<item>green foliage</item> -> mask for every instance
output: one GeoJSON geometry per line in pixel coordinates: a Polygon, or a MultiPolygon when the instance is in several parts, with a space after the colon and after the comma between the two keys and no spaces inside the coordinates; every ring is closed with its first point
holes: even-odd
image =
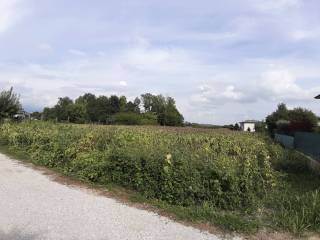
{"type": "Polygon", "coordinates": [[[318,126],[318,119],[316,115],[311,111],[306,109],[300,108],[295,108],[289,112],[289,121],[290,119],[289,131],[293,132],[296,131],[304,131],[311,132],[315,131],[317,126],[318,126]]]}
{"type": "Polygon", "coordinates": [[[157,120],[160,125],[167,126],[182,126],[183,124],[184,119],[177,109],[174,98],[168,97],[166,98],[162,95],[153,95],[149,93],[148,93],[141,95],[142,101],[144,108],[145,112],[150,113],[155,113],[157,116],[157,120]]]}
{"type": "Polygon", "coordinates": [[[13,115],[17,114],[21,107],[19,100],[19,96],[13,92],[13,88],[11,87],[9,91],[2,91],[0,94],[0,120],[2,120],[6,118],[11,118],[14,116],[13,115]]]}
{"type": "Polygon", "coordinates": [[[267,133],[267,126],[265,122],[257,122],[255,125],[255,132],[260,133],[267,133]]]}
{"type": "Polygon", "coordinates": [[[42,118],[42,114],[40,112],[36,111],[37,112],[32,112],[30,116],[31,116],[32,119],[41,120],[42,118]]]}
{"type": "Polygon", "coordinates": [[[277,159],[279,161],[277,162],[273,161],[274,167],[279,170],[282,171],[292,173],[308,173],[310,170],[309,164],[310,162],[309,158],[303,154],[297,151],[284,149],[281,153],[281,157],[277,159]]]}
{"type": "Polygon", "coordinates": [[[162,128],[146,127],[135,127],[95,126],[56,124],[37,121],[36,123],[2,124],[0,131],[0,138],[9,145],[28,151],[32,160],[36,163],[56,168],[90,181],[115,183],[136,190],[149,198],[156,198],[175,205],[190,206],[206,203],[221,209],[229,209],[250,208],[259,204],[269,190],[275,187],[277,183],[276,174],[272,168],[269,159],[278,156],[269,149],[274,147],[267,145],[263,138],[249,135],[212,133],[183,132],[178,129],[163,130],[162,128]]]}
{"type": "Polygon", "coordinates": [[[118,113],[113,116],[113,121],[118,124],[123,125],[141,125],[142,121],[142,116],[139,114],[131,112],[121,112],[123,113],[118,113]]]}
{"type": "Polygon", "coordinates": [[[278,109],[274,112],[268,116],[267,115],[266,121],[268,129],[273,136],[275,132],[289,134],[299,131],[304,131],[311,132],[316,131],[318,124],[318,119],[316,115],[311,111],[306,109],[300,108],[296,108],[292,110],[288,110],[285,104],[278,104],[278,109]]]}
{"type": "MultiPolygon", "coordinates": [[[[38,164],[57,169],[67,174],[89,182],[108,185],[113,184],[134,190],[144,199],[174,214],[179,218],[194,221],[214,223],[228,230],[235,231],[255,232],[262,226],[270,226],[298,234],[308,231],[320,231],[320,178],[309,171],[308,159],[301,154],[294,151],[285,150],[264,134],[253,135],[239,132],[189,128],[135,127],[88,125],[56,124],[48,122],[36,121],[38,122],[8,123],[0,125],[0,142],[12,148],[26,152],[31,161],[38,164]]],[[[155,115],[148,113],[149,117],[155,121],[155,115]]]]}
{"type": "Polygon", "coordinates": [[[273,218],[277,226],[283,229],[287,230],[296,234],[300,234],[307,231],[313,231],[320,232],[320,194],[318,189],[314,191],[308,192],[301,195],[294,195],[291,193],[287,192],[284,194],[280,194],[276,202],[276,211],[274,211],[273,218]]]}
{"type": "Polygon", "coordinates": [[[141,101],[138,97],[133,101],[128,102],[125,96],[120,97],[113,95],[109,97],[105,96],[101,96],[97,97],[91,93],[87,93],[79,97],[73,102],[69,97],[60,98],[57,104],[52,108],[44,108],[42,116],[44,120],[55,120],[60,122],[83,123],[117,124],[140,125],[155,125],[155,123],[170,126],[183,126],[183,117],[176,108],[174,99],[170,97],[165,98],[161,95],[156,96],[149,94],[142,95],[142,96],[146,112],[141,113],[140,108],[141,101]],[[156,116],[156,123],[154,120],[154,116],[156,116]]]}

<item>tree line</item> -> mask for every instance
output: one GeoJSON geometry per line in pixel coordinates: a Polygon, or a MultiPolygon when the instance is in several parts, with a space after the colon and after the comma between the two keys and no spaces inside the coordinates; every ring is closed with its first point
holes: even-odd
{"type": "Polygon", "coordinates": [[[278,104],[278,106],[276,111],[267,116],[266,121],[267,126],[269,131],[272,136],[276,133],[279,133],[291,135],[298,131],[307,132],[320,132],[320,128],[318,124],[320,120],[319,119],[316,114],[309,110],[302,108],[295,108],[291,110],[287,108],[287,107],[284,103],[278,104]]]}
{"type": "Polygon", "coordinates": [[[152,125],[175,126],[182,126],[184,121],[182,114],[177,109],[175,101],[172,97],[165,97],[162,95],[155,95],[148,93],[142,94],[140,98],[136,97],[133,101],[128,101],[126,97],[114,95],[110,96],[96,96],[90,93],[87,93],[73,100],[68,97],[59,98],[57,104],[51,108],[48,107],[44,108],[42,113],[33,113],[33,117],[38,118],[40,117],[44,120],[54,120],[60,122],[83,123],[117,124],[140,125],[152,125]]]}
{"type": "MultiPolygon", "coordinates": [[[[154,95],[149,93],[143,94],[132,101],[128,101],[126,97],[113,95],[109,97],[105,96],[96,96],[90,93],[87,93],[74,100],[68,97],[59,98],[58,101],[54,107],[45,107],[42,112],[33,112],[30,116],[34,119],[48,120],[61,122],[82,123],[116,124],[137,125],[154,125],[181,126],[213,128],[220,128],[220,126],[184,122],[184,118],[177,108],[175,101],[172,97],[165,97],[162,95],[154,95]]],[[[289,110],[285,104],[281,103],[275,111],[266,117],[266,120],[256,125],[256,131],[261,132],[268,130],[272,136],[276,133],[292,134],[297,131],[320,132],[319,119],[312,111],[301,108],[296,108],[289,110]]],[[[4,90],[0,92],[0,120],[7,119],[12,119],[18,113],[23,110],[18,96],[11,87],[9,90],[4,90]]],[[[240,130],[239,124],[235,125],[226,125],[222,127],[233,130],[240,130]]]]}

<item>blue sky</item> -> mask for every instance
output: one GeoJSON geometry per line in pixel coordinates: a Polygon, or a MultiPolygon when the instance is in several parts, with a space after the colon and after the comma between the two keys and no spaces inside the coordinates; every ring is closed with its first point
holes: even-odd
{"type": "Polygon", "coordinates": [[[269,113],[274,110],[279,102],[285,102],[290,107],[301,106],[312,110],[320,116],[320,102],[312,98],[320,92],[320,2],[316,0],[200,0],[196,1],[180,0],[130,0],[125,1],[101,0],[0,0],[0,85],[1,89],[13,86],[20,95],[24,107],[29,110],[39,110],[46,106],[54,105],[58,97],[65,96],[76,97],[87,92],[103,95],[117,94],[127,96],[130,100],[144,92],[159,93],[175,97],[179,109],[184,115],[187,121],[218,124],[233,123],[247,119],[262,119],[269,113]]]}

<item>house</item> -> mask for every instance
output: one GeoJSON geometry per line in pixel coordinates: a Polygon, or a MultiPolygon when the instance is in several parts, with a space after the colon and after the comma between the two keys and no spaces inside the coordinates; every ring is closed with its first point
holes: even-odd
{"type": "Polygon", "coordinates": [[[252,120],[245,120],[247,121],[240,122],[240,128],[242,131],[255,132],[255,128],[257,123],[258,123],[258,121],[252,120]]]}

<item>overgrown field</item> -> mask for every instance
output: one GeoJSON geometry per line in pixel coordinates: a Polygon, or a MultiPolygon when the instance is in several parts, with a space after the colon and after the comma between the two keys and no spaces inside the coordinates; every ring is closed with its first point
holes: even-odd
{"type": "Polygon", "coordinates": [[[83,180],[106,185],[112,183],[138,192],[144,198],[184,219],[214,223],[232,230],[245,231],[255,231],[261,226],[271,226],[296,233],[320,230],[320,195],[317,191],[319,180],[314,174],[310,180],[314,184],[305,188],[297,187],[295,181],[296,171],[304,179],[311,174],[302,160],[296,154],[285,151],[279,146],[272,143],[268,138],[256,135],[224,131],[202,130],[179,128],[105,126],[58,124],[39,121],[16,124],[1,124],[0,137],[2,144],[27,152],[32,162],[60,170],[66,174],[75,176],[83,180]]]}

